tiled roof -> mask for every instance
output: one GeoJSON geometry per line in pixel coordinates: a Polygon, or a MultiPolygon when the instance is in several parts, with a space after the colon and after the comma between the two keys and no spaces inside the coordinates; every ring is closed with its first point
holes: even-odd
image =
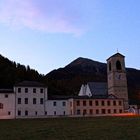
{"type": "Polygon", "coordinates": [[[13,89],[0,89],[0,93],[14,93],[13,89]]]}
{"type": "Polygon", "coordinates": [[[73,96],[69,96],[59,95],[52,95],[54,96],[50,96],[49,99],[50,100],[66,100],[72,98],[73,98],[73,96]]]}
{"type": "Polygon", "coordinates": [[[67,96],[57,95],[59,96],[55,96],[49,97],[49,100],[62,100],[75,99],[113,99],[111,100],[115,99],[114,100],[117,98],[109,98],[109,96],[107,95],[97,95],[89,97],[90,96],[67,96]]]}
{"type": "Polygon", "coordinates": [[[93,96],[98,96],[105,95],[105,97],[108,93],[106,92],[108,91],[107,88],[107,83],[103,82],[91,82],[87,83],[93,96]]]}
{"type": "Polygon", "coordinates": [[[71,98],[75,99],[108,99],[108,96],[106,95],[100,95],[96,96],[89,96],[91,97],[87,96],[75,96],[71,98]]]}
{"type": "Polygon", "coordinates": [[[35,81],[25,81],[15,84],[15,87],[19,87],[17,86],[22,87],[45,87],[45,85],[39,82],[35,81]]]}

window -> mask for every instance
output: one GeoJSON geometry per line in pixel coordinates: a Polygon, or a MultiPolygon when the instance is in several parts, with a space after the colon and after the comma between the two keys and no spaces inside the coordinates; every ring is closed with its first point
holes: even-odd
{"type": "Polygon", "coordinates": [[[3,109],[3,105],[4,104],[0,103],[0,109],[3,109]]]}
{"type": "Polygon", "coordinates": [[[62,105],[65,106],[66,106],[66,102],[62,102],[62,105]]]}
{"type": "Polygon", "coordinates": [[[92,106],[92,101],[89,101],[89,106],[92,106]]]}
{"type": "Polygon", "coordinates": [[[21,98],[18,98],[18,104],[21,104],[21,98]]]}
{"type": "Polygon", "coordinates": [[[122,109],[121,110],[120,108],[119,113],[122,113],[122,109]]]}
{"type": "Polygon", "coordinates": [[[22,115],[21,114],[21,111],[19,109],[18,111],[18,116],[22,115]]]}
{"type": "Polygon", "coordinates": [[[21,93],[21,88],[18,88],[18,93],[21,93]]]}
{"type": "Polygon", "coordinates": [[[54,115],[56,115],[56,111],[54,111],[54,115]]]}
{"type": "Polygon", "coordinates": [[[33,104],[36,104],[36,98],[33,98],[33,104]]]}
{"type": "Polygon", "coordinates": [[[35,115],[39,114],[37,113],[39,112],[35,111],[35,115]]]}
{"type": "Polygon", "coordinates": [[[8,115],[11,115],[11,113],[12,112],[8,111],[8,115]]]}
{"type": "Polygon", "coordinates": [[[81,111],[79,110],[77,110],[77,115],[80,115],[81,113],[81,111]]]}
{"type": "Polygon", "coordinates": [[[99,114],[99,110],[97,108],[96,110],[96,114],[99,114]]]}
{"type": "Polygon", "coordinates": [[[95,101],[95,105],[98,106],[99,104],[99,102],[97,101],[95,101]]]}
{"type": "Polygon", "coordinates": [[[25,104],[28,104],[28,98],[25,98],[25,104]]]}
{"type": "Polygon", "coordinates": [[[121,62],[119,60],[116,62],[116,66],[117,70],[122,70],[121,62]]]}
{"type": "Polygon", "coordinates": [[[8,98],[8,94],[5,94],[5,98],[8,98]]]}
{"type": "Polygon", "coordinates": [[[108,108],[108,114],[112,113],[111,112],[110,108],[109,110],[108,108]]]}
{"type": "Polygon", "coordinates": [[[116,101],[113,101],[113,105],[116,106],[116,101]]]}
{"type": "Polygon", "coordinates": [[[103,115],[104,114],[106,113],[106,110],[104,109],[101,110],[103,115]]]}
{"type": "Polygon", "coordinates": [[[53,102],[53,106],[56,106],[56,102],[53,102]]]}
{"type": "Polygon", "coordinates": [[[78,107],[79,105],[80,107],[80,101],[79,100],[76,102],[78,107]]]}
{"type": "Polygon", "coordinates": [[[65,115],[65,111],[64,110],[63,115],[65,115]]]}
{"type": "Polygon", "coordinates": [[[114,111],[115,114],[117,112],[115,108],[114,111]]]}
{"type": "Polygon", "coordinates": [[[25,93],[28,93],[28,88],[25,88],[25,93]]]}
{"type": "Polygon", "coordinates": [[[36,88],[33,88],[33,93],[36,93],[36,88]]]}
{"type": "Polygon", "coordinates": [[[107,105],[110,106],[110,101],[107,101],[107,105]]]}
{"type": "Polygon", "coordinates": [[[87,110],[85,108],[83,111],[83,115],[86,115],[87,114],[87,110]]]}
{"type": "Polygon", "coordinates": [[[120,107],[122,104],[122,102],[120,100],[119,103],[120,107]]]}
{"type": "Polygon", "coordinates": [[[28,111],[26,109],[25,114],[25,116],[28,116],[28,111]]]}
{"type": "Polygon", "coordinates": [[[86,101],[83,101],[83,106],[86,106],[86,101]]]}
{"type": "Polygon", "coordinates": [[[111,62],[109,62],[109,71],[111,71],[111,62]]]}
{"type": "Polygon", "coordinates": [[[47,111],[45,111],[45,115],[47,115],[47,111]]]}
{"type": "Polygon", "coordinates": [[[102,103],[102,106],[104,106],[104,101],[100,102],[102,103]]]}
{"type": "Polygon", "coordinates": [[[93,113],[93,110],[91,108],[89,111],[90,115],[94,114],[93,113]]]}
{"type": "Polygon", "coordinates": [[[44,93],[42,92],[44,91],[41,87],[40,92],[40,93],[44,93]]]}
{"type": "Polygon", "coordinates": [[[43,98],[40,98],[40,104],[43,104],[43,98]]]}

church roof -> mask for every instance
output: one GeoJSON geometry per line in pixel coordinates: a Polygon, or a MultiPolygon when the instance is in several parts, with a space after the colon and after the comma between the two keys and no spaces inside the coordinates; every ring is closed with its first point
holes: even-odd
{"type": "Polygon", "coordinates": [[[104,95],[102,96],[106,95],[105,96],[109,93],[106,92],[108,91],[107,88],[107,83],[103,82],[91,82],[87,83],[93,96],[101,96],[104,95]]]}
{"type": "Polygon", "coordinates": [[[113,55],[108,58],[107,61],[111,58],[114,57],[124,57],[122,58],[126,57],[120,53],[117,53],[113,55]]]}
{"type": "Polygon", "coordinates": [[[15,87],[19,86],[20,87],[45,87],[45,85],[39,82],[35,81],[22,81],[22,82],[15,84],[15,87]]]}

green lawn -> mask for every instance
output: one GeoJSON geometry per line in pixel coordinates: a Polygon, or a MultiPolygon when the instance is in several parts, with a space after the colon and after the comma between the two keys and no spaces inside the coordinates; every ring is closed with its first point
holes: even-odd
{"type": "Polygon", "coordinates": [[[0,140],[140,140],[140,117],[96,117],[94,118],[62,118],[40,119],[33,119],[21,120],[23,119],[15,120],[0,120],[0,140]]]}

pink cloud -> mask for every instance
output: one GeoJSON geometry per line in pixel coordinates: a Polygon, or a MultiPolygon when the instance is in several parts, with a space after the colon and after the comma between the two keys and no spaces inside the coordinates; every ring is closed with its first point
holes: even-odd
{"type": "MultiPolygon", "coordinates": [[[[73,34],[77,36],[82,34],[83,32],[83,30],[77,27],[76,26],[70,18],[66,18],[66,15],[63,13],[65,12],[57,13],[59,11],[52,11],[53,14],[49,14],[47,13],[51,13],[51,7],[47,12],[47,8],[44,12],[41,7],[36,4],[35,5],[35,0],[3,0],[0,4],[0,22],[5,24],[11,27],[12,28],[19,28],[26,27],[35,30],[37,30],[52,33],[68,33],[73,34]]],[[[47,4],[47,3],[48,2],[44,3],[47,4]]]]}

